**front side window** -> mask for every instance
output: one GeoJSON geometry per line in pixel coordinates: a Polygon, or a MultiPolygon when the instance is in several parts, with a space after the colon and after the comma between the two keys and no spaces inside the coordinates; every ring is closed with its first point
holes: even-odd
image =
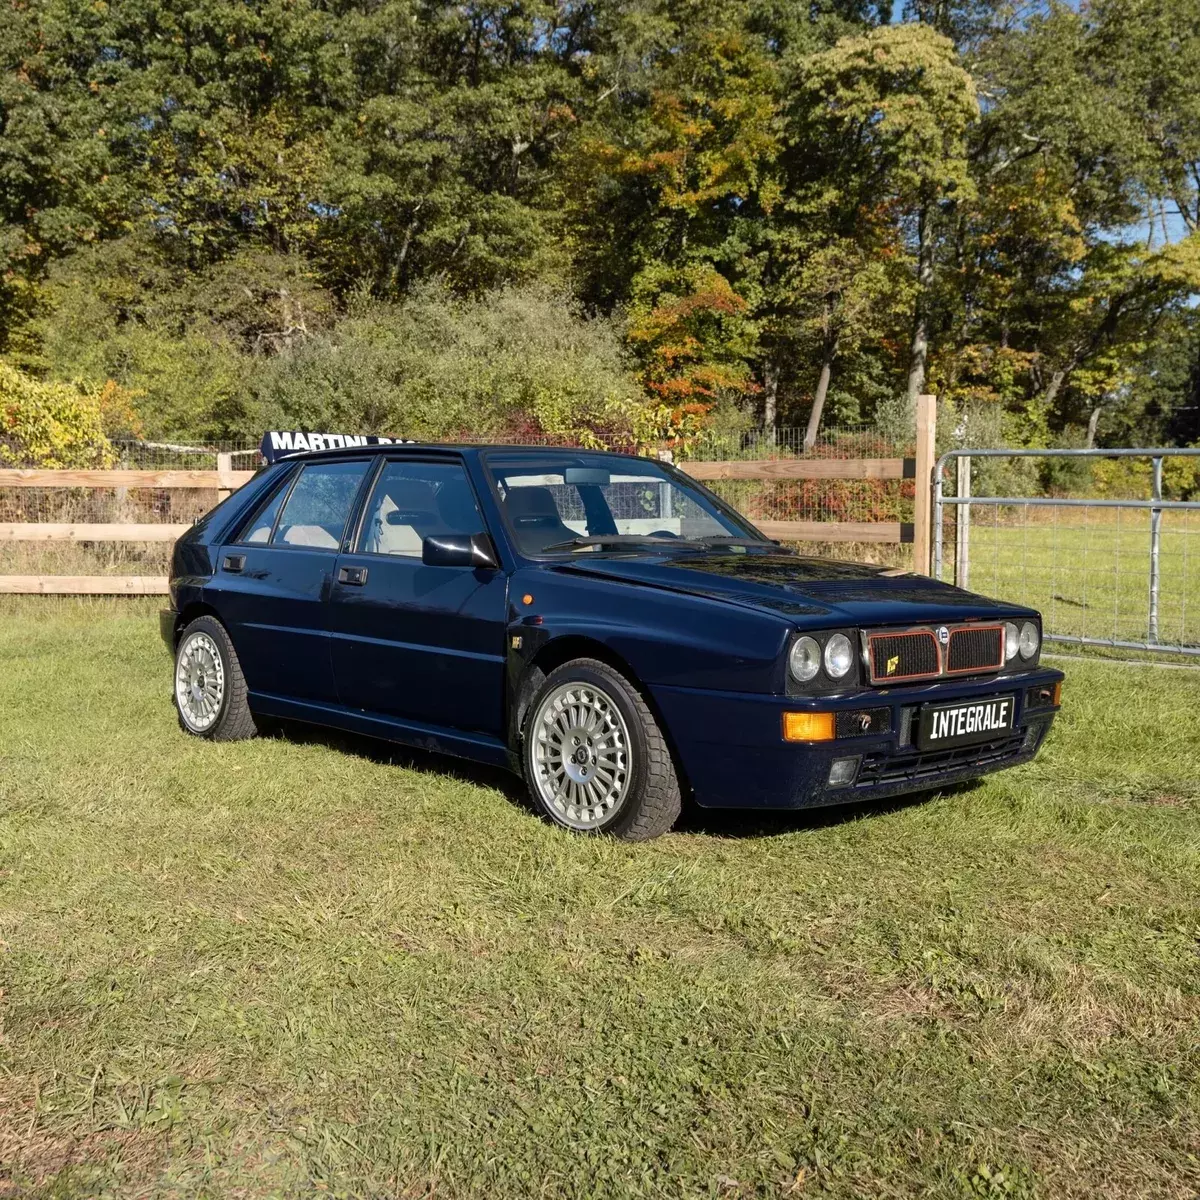
{"type": "Polygon", "coordinates": [[[366,461],[320,463],[306,465],[287,497],[270,543],[333,550],[339,548],[355,497],[368,466],[366,461]]]}
{"type": "Polygon", "coordinates": [[[636,541],[655,539],[683,544],[745,540],[763,542],[760,534],[706,493],[673,476],[652,460],[617,459],[565,451],[561,458],[549,455],[522,457],[493,456],[487,465],[496,483],[505,517],[523,554],[570,553],[589,548],[581,539],[609,538],[636,541]]]}
{"type": "Polygon", "coordinates": [[[426,537],[450,534],[470,535],[485,532],[485,527],[469,481],[461,462],[388,461],[380,473],[367,504],[358,542],[358,552],[421,558],[423,541],[426,537]]]}

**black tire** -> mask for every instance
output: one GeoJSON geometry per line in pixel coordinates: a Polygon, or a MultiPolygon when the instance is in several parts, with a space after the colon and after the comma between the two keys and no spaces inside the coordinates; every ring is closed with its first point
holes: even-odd
{"type": "Polygon", "coordinates": [[[552,822],[578,832],[610,835],[627,840],[648,840],[670,831],[681,812],[681,789],[672,756],[661,729],[639,691],[627,678],[604,662],[593,659],[575,659],[555,669],[545,678],[527,709],[522,736],[522,768],[534,807],[552,822]],[[566,684],[578,684],[598,690],[618,710],[628,736],[628,779],[623,796],[614,809],[585,829],[573,823],[544,796],[537,782],[537,723],[544,704],[566,684]]]}
{"type": "Polygon", "coordinates": [[[215,617],[204,615],[190,622],[180,635],[176,648],[172,695],[181,729],[190,735],[217,741],[234,741],[255,737],[260,731],[248,704],[246,682],[235,650],[223,625],[215,617]],[[209,723],[202,727],[186,713],[180,699],[180,660],[191,641],[198,637],[207,638],[219,656],[222,670],[222,682],[220,698],[215,714],[208,719],[209,723]]]}

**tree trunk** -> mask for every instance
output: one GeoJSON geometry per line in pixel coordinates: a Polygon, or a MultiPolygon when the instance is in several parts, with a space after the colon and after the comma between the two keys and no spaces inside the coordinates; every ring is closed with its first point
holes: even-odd
{"type": "Polygon", "coordinates": [[[928,347],[928,305],[933,282],[933,258],[930,205],[926,204],[921,207],[918,219],[918,260],[916,309],[907,388],[907,395],[910,408],[915,412],[916,400],[925,388],[928,347]]]}
{"type": "Polygon", "coordinates": [[[1085,448],[1090,450],[1094,448],[1098,423],[1102,410],[1102,405],[1096,405],[1091,411],[1088,422],[1085,448]]]}
{"type": "Polygon", "coordinates": [[[1047,410],[1052,407],[1059,391],[1075,364],[1074,359],[1070,366],[1058,367],[1052,374],[1046,389],[1042,396],[1042,400],[1047,410]]]}
{"type": "Polygon", "coordinates": [[[835,355],[833,351],[828,351],[824,356],[805,435],[803,446],[805,452],[811,451],[816,441],[831,378],[832,367],[835,355]]]}
{"type": "Polygon", "coordinates": [[[776,432],[779,374],[778,363],[773,359],[768,359],[764,366],[764,398],[763,421],[764,433],[769,445],[774,445],[776,441],[776,432]]]}

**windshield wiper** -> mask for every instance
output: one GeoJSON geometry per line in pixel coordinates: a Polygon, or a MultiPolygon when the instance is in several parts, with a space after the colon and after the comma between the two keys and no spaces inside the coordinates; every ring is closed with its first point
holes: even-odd
{"type": "Polygon", "coordinates": [[[708,535],[699,540],[709,546],[736,546],[770,548],[774,550],[781,550],[782,546],[778,540],[761,538],[749,538],[736,536],[714,535],[708,535]]]}
{"type": "Polygon", "coordinates": [[[613,534],[611,535],[583,536],[544,547],[542,553],[557,551],[606,545],[627,546],[647,545],[661,547],[703,547],[702,541],[672,537],[632,534],[613,534]]]}
{"type": "Polygon", "coordinates": [[[713,535],[697,538],[665,537],[646,534],[614,534],[610,535],[583,536],[544,547],[542,553],[610,545],[617,546],[649,546],[662,549],[677,548],[692,550],[701,550],[710,548],[739,546],[781,549],[777,542],[733,536],[713,535]]]}

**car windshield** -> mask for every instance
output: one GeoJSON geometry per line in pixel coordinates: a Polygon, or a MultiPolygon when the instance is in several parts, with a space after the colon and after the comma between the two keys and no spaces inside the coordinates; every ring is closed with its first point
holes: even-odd
{"type": "Polygon", "coordinates": [[[490,455],[486,463],[498,490],[506,519],[522,553],[567,555],[634,545],[686,549],[716,545],[776,548],[735,513],[710,495],[673,475],[656,462],[566,451],[561,455],[490,455]]]}

